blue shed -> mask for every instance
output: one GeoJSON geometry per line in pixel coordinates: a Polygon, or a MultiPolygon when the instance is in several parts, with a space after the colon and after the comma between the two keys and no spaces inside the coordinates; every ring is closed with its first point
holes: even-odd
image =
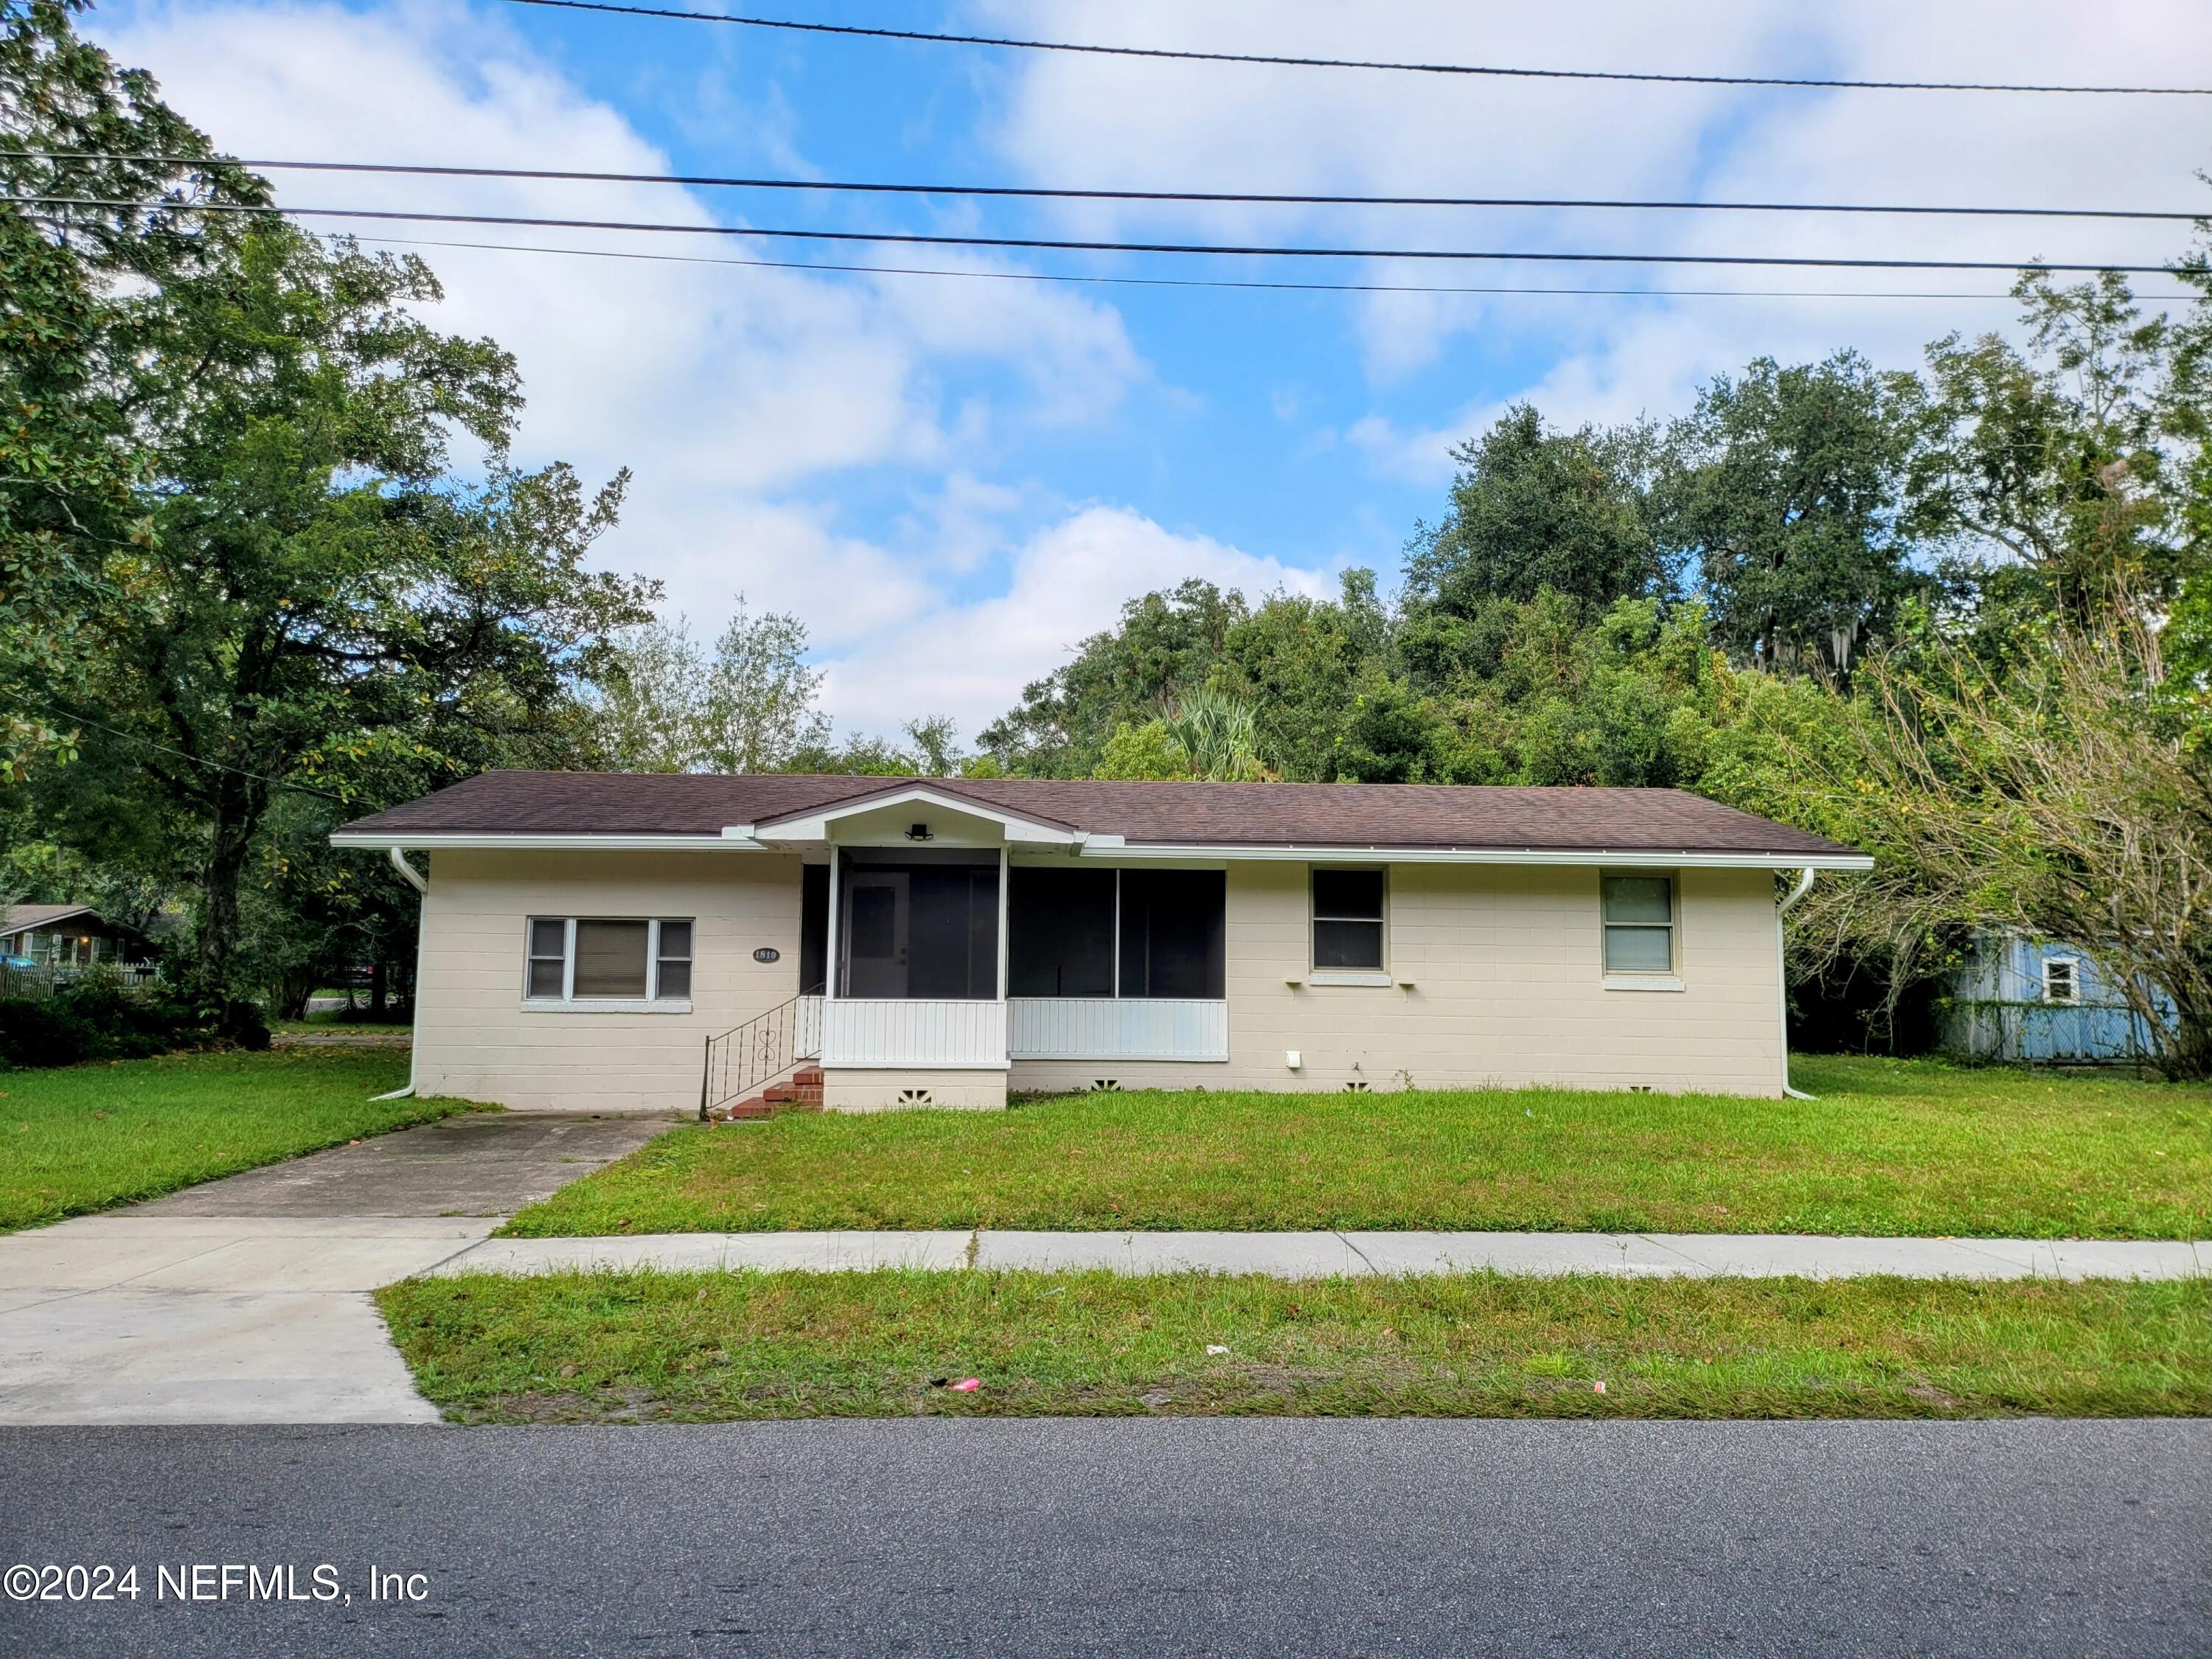
{"type": "Polygon", "coordinates": [[[2069,947],[2015,935],[1990,933],[1978,936],[1938,1009],[1944,1048],[1973,1058],[2018,1063],[2126,1063],[2148,1059],[2152,1048],[2147,1026],[2092,959],[2069,947]]]}

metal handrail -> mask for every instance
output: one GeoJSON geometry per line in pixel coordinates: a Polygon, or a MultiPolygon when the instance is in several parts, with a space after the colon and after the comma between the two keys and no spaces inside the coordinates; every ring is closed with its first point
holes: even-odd
{"type": "Polygon", "coordinates": [[[820,1050],[820,994],[802,994],[727,1031],[707,1038],[699,1115],[705,1121],[715,1107],[744,1097],[796,1070],[801,1060],[817,1056],[820,1050]]]}

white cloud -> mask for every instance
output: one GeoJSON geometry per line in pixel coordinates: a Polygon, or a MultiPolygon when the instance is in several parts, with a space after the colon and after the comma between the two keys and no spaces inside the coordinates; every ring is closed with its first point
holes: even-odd
{"type": "MultiPolygon", "coordinates": [[[[1419,194],[2197,207],[2206,199],[2192,173],[2207,160],[2203,125],[2162,98],[1759,90],[1190,64],[1035,54],[1018,68],[998,132],[1002,153],[1033,177],[1168,187],[1419,194]]],[[[1792,73],[1855,78],[2142,82],[2192,78],[2185,66],[2212,60],[2212,9],[2194,0],[2150,0],[2116,10],[2060,0],[1865,0],[1810,9],[1784,0],[1712,0],[1685,9],[1616,0],[1543,7],[1476,7],[1441,0],[1348,9],[1330,0],[1272,0],[1192,6],[1177,0],[1064,0],[1053,21],[1063,38],[1287,54],[1686,72],[1792,73]]],[[[1905,362],[1961,313],[1956,301],[1685,299],[1668,306],[1525,296],[1395,294],[1357,302],[1368,374],[1385,387],[1431,364],[1457,335],[1474,333],[1492,357],[1539,361],[1528,386],[1555,387],[1589,411],[1677,406],[1697,380],[1762,350],[1803,356],[1854,341],[1886,362],[1905,362]]],[[[2179,252],[2178,227],[2118,222],[1509,210],[1245,208],[1120,204],[1082,212],[1086,227],[1393,246],[2160,262],[2179,252]]],[[[1370,279],[1458,286],[1863,289],[2004,289],[2005,273],[1402,262],[1371,267],[1370,279]]],[[[1008,27],[1029,15],[1026,0],[975,0],[977,16],[1008,27]]],[[[2011,314],[2000,305],[1978,310],[1994,326],[2011,314]]]]}
{"type": "Polygon", "coordinates": [[[1334,586],[1332,574],[1289,567],[1200,535],[1173,532],[1130,508],[1091,504],[1034,534],[1013,556],[1011,585],[1004,594],[970,605],[942,607],[861,653],[846,655],[831,665],[828,698],[865,726],[890,727],[921,711],[952,713],[970,736],[1010,705],[1014,690],[1058,666],[1083,639],[1111,623],[1128,598],[1196,576],[1255,599],[1279,589],[1317,595],[1334,586]]]}
{"type": "MultiPolygon", "coordinates": [[[[599,550],[605,563],[662,577],[674,606],[717,627],[734,593],[806,617],[830,672],[830,710],[846,729],[890,731],[921,708],[951,711],[971,733],[1136,592],[1195,574],[1254,592],[1328,579],[1160,522],[1146,504],[1078,506],[1097,483],[1022,477],[1007,458],[1024,437],[1130,421],[1133,400],[1179,422],[1226,421],[1233,386],[1170,385],[1144,362],[1115,308],[1091,295],[1011,281],[836,277],[724,264],[519,253],[425,247],[448,288],[440,320],[515,350],[529,391],[522,455],[637,474],[624,524],[599,550]]],[[[2164,100],[1753,92],[1200,65],[1027,54],[947,62],[990,102],[983,134],[1017,175],[1055,184],[1425,194],[2201,204],[2202,133],[2164,100]]],[[[1052,28],[1068,38],[1356,57],[1945,78],[2155,79],[2212,56],[2212,9],[2194,0],[2145,0],[2117,14],[2066,0],[1881,0],[1814,9],[1778,0],[1708,0],[1684,9],[1625,0],[1512,9],[1425,0],[1349,9],[1331,0],[1061,0],[1052,28]]],[[[1960,305],[1884,300],[1675,300],[1394,294],[1346,300],[1367,406],[1333,410],[1328,362],[1267,362],[1264,399],[1292,460],[1432,489],[1449,477],[1449,449],[1523,395],[1560,425],[1680,410],[1698,382],[1761,351],[1801,359],[1850,343],[1896,364],[1960,317],[1960,305]]],[[[414,1],[155,3],[142,12],[90,14],[86,25],[234,152],[653,173],[667,161],[618,108],[585,94],[500,14],[414,1]]],[[[1400,246],[2166,258],[2172,227],[1551,212],[1089,205],[1066,209],[1071,228],[1400,246]]],[[[709,223],[727,205],[672,188],[288,174],[286,200],[709,223]]],[[[803,111],[732,70],[740,31],[706,31],[712,43],[639,83],[689,141],[807,174],[803,111]]],[[[1395,263],[1329,272],[1462,285],[1632,287],[1632,269],[1395,263]]],[[[1681,270],[1657,278],[1678,288],[2004,288],[2004,276],[1681,270]]],[[[380,235],[611,248],[638,240],[574,231],[383,227],[380,235]]],[[[972,0],[976,20],[1029,30],[1030,0],[972,0]]],[[[655,251],[743,258],[750,247],[670,235],[655,251]]]]}
{"type": "MultiPolygon", "coordinates": [[[[988,476],[1007,422],[1046,428],[1104,420],[1148,374],[1114,308],[1091,297],[1021,282],[836,278],[702,262],[532,254],[419,246],[446,287],[437,320],[458,332],[490,334],[518,356],[529,400],[517,447],[525,460],[568,459],[594,477],[628,464],[636,474],[622,526],[597,550],[602,562],[662,579],[672,609],[716,627],[735,595],[803,616],[835,672],[841,726],[892,730],[918,705],[955,708],[971,728],[1012,701],[1034,663],[1004,667],[982,630],[957,667],[908,646],[920,627],[961,628],[946,583],[1006,556],[1011,522],[1049,509],[1036,490],[988,476]],[[915,502],[889,546],[854,530],[840,497],[854,477],[881,492],[885,475],[915,502]],[[980,364],[1003,393],[947,396],[948,369],[980,364]],[[903,660],[921,678],[894,686],[873,665],[903,660]]],[[[667,158],[613,107],[585,95],[500,18],[408,1],[363,13],[318,3],[153,7],[123,21],[95,15],[88,25],[124,63],[151,67],[169,100],[234,154],[642,173],[670,170],[667,158]]],[[[282,200],[295,204],[714,223],[710,204],[685,191],[642,185],[278,173],[282,200]]],[[[639,240],[571,230],[362,225],[368,237],[612,249],[639,240]]],[[[997,617],[1109,616],[1103,606],[1024,589],[1020,574],[997,617]]],[[[790,111],[772,97],[750,145],[801,169],[790,111]]],[[[752,118],[706,69],[690,122],[752,118]]],[[[647,243],[655,253],[741,258],[755,250],[707,237],[647,243]]]]}

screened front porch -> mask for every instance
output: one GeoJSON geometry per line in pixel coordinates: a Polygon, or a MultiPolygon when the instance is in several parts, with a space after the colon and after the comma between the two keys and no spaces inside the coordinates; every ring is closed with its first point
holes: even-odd
{"type": "Polygon", "coordinates": [[[1229,1055],[1224,976],[1225,875],[1217,871],[1072,868],[1012,864],[1002,849],[847,848],[809,872],[806,935],[830,944],[811,974],[821,992],[818,1058],[825,1067],[1004,1068],[1015,1060],[1224,1061],[1229,1055]]]}

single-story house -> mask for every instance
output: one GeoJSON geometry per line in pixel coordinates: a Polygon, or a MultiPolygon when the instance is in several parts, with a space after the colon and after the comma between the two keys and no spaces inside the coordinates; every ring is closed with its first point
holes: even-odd
{"type": "Polygon", "coordinates": [[[2017,933],[1992,930],[1978,934],[1938,1006],[1940,1037],[1944,1048],[1971,1058],[2015,1063],[2100,1064],[2141,1062],[2156,1050],[2148,1023],[2098,963],[2077,950],[2017,933]]]}
{"type": "Polygon", "coordinates": [[[106,920],[91,904],[65,903],[12,904],[0,913],[0,957],[64,973],[89,967],[96,963],[137,963],[145,961],[149,944],[143,933],[127,925],[106,920]]]}
{"type": "Polygon", "coordinates": [[[1324,1091],[1534,1084],[1781,1097],[1787,1090],[1778,874],[1870,867],[1853,849],[1682,793],[1665,790],[495,772],[343,826],[334,845],[384,851],[422,890],[414,1087],[528,1109],[647,1111],[721,1107],[805,1068],[830,1109],[1003,1106],[1010,1091],[1152,1087],[1324,1091]]]}

